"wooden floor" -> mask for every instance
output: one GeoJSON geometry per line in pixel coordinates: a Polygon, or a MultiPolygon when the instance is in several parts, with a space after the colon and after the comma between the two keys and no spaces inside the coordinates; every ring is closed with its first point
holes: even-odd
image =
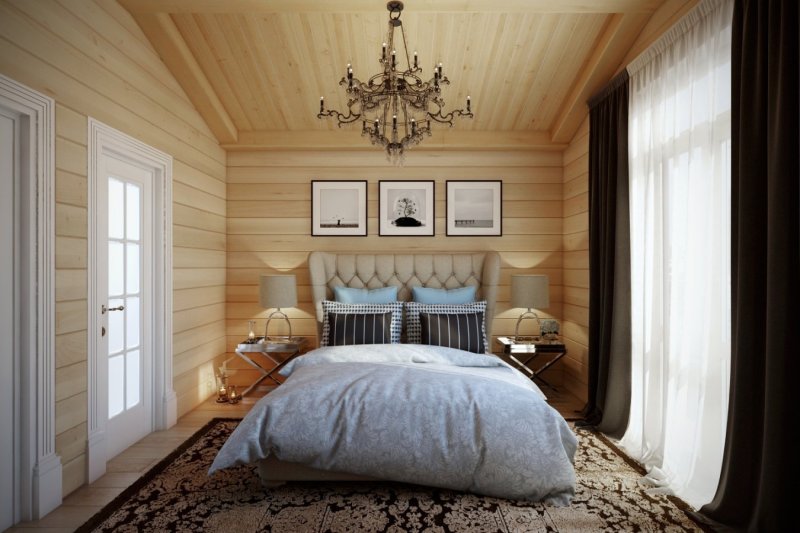
{"type": "MultiPolygon", "coordinates": [[[[218,403],[212,398],[181,418],[172,429],[152,433],[110,461],[107,466],[107,473],[96,481],[75,491],[64,500],[63,504],[39,521],[23,522],[5,532],[23,532],[34,528],[39,532],[64,533],[72,532],[108,503],[210,420],[216,417],[243,417],[260,396],[269,391],[266,387],[236,405],[218,403]]],[[[567,419],[575,419],[577,413],[582,407],[580,400],[562,389],[556,391],[543,387],[551,404],[567,419]]]]}

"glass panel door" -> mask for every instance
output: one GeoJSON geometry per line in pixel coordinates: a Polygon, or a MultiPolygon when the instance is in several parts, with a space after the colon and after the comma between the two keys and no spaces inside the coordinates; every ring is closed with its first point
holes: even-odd
{"type": "Polygon", "coordinates": [[[108,405],[108,417],[111,419],[138,405],[142,399],[143,387],[141,376],[142,363],[141,314],[141,290],[143,283],[141,228],[142,212],[142,185],[109,175],[108,182],[108,405]]]}

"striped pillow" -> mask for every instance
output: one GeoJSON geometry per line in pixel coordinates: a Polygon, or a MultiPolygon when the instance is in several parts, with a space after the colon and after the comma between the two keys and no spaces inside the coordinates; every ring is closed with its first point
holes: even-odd
{"type": "Polygon", "coordinates": [[[404,302],[405,320],[405,342],[418,344],[421,343],[421,332],[419,315],[421,312],[443,314],[483,313],[484,317],[481,326],[483,337],[484,346],[489,346],[486,337],[485,317],[486,307],[486,301],[479,301],[465,304],[424,304],[417,302],[404,302]]]}
{"type": "Polygon", "coordinates": [[[338,346],[362,344],[387,344],[391,342],[391,328],[392,312],[383,313],[329,313],[328,319],[329,325],[329,337],[328,341],[330,346],[338,346]]]}
{"type": "Polygon", "coordinates": [[[451,347],[476,353],[486,353],[483,332],[484,313],[480,312],[472,313],[446,314],[423,313],[419,314],[421,330],[421,338],[422,344],[451,347]]]}
{"type": "Polygon", "coordinates": [[[381,313],[392,312],[390,333],[391,343],[399,343],[402,327],[402,302],[395,302],[384,304],[351,304],[326,300],[321,301],[323,319],[322,334],[320,341],[320,346],[328,346],[330,329],[329,320],[329,314],[332,313],[336,314],[341,313],[355,314],[374,313],[381,313]]]}

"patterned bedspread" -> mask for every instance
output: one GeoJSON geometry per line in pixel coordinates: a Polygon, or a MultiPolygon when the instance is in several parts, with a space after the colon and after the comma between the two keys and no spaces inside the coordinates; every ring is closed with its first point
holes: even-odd
{"type": "Polygon", "coordinates": [[[227,467],[251,462],[272,455],[283,461],[300,463],[320,469],[352,473],[389,480],[456,489],[498,497],[544,501],[556,505],[568,505],[574,493],[575,477],[572,463],[578,442],[561,415],[546,403],[539,388],[498,358],[448,348],[418,345],[396,344],[320,348],[294,360],[281,371],[289,379],[257,403],[219,451],[208,474],[227,467]]]}

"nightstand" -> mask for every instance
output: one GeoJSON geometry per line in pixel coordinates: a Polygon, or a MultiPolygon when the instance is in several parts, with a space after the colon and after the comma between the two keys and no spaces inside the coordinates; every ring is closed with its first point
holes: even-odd
{"type": "Polygon", "coordinates": [[[254,343],[239,343],[234,353],[262,374],[254,382],[241,392],[241,396],[245,396],[265,379],[269,378],[277,385],[282,384],[274,375],[293,359],[300,355],[307,345],[307,339],[303,337],[294,337],[289,339],[261,341],[254,343]],[[276,365],[269,371],[249,356],[252,354],[260,354],[276,365]],[[284,354],[284,360],[278,359],[272,354],[284,354]]]}
{"type": "Polygon", "coordinates": [[[511,337],[498,337],[497,341],[502,347],[501,353],[528,376],[532,380],[537,380],[557,392],[555,387],[547,381],[541,375],[567,354],[566,346],[561,341],[533,341],[517,342],[511,337]],[[543,354],[547,354],[551,356],[548,361],[539,366],[533,366],[540,361],[536,359],[543,354]]]}

